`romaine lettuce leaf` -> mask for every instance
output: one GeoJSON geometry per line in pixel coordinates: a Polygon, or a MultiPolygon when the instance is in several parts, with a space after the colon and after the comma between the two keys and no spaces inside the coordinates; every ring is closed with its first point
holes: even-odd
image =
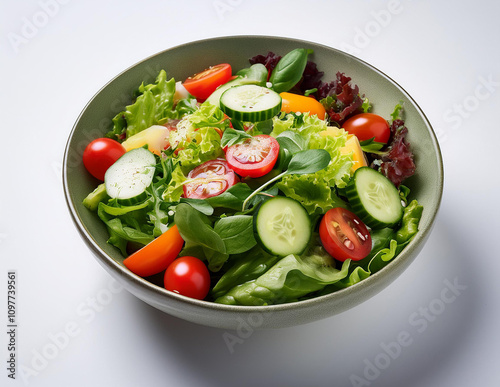
{"type": "Polygon", "coordinates": [[[266,272],[257,278],[234,287],[230,291],[216,299],[214,302],[233,305],[269,305],[296,301],[309,294],[322,289],[327,285],[331,285],[345,278],[348,274],[349,262],[345,261],[340,270],[336,269],[332,259],[326,252],[318,251],[312,251],[301,256],[289,255],[280,260],[266,272]]]}

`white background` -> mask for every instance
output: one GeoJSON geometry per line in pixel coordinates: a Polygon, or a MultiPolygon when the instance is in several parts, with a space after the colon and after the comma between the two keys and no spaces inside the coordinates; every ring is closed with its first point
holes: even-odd
{"type": "Polygon", "coordinates": [[[500,140],[498,118],[500,78],[499,23],[500,5],[491,1],[274,1],[268,0],[144,1],[3,1],[0,13],[1,92],[0,269],[0,351],[0,385],[65,386],[136,386],[140,385],[197,386],[416,386],[499,386],[500,262],[498,255],[498,169],[495,156],[500,140]],[[348,51],[380,69],[401,84],[423,109],[437,132],[445,162],[445,189],[441,209],[432,236],[415,262],[392,285],[368,301],[340,315],[311,324],[279,330],[229,332],[188,323],[155,310],[124,291],[114,289],[115,284],[88,251],[72,223],[62,194],[61,167],[64,147],[73,124],[88,100],[107,82],[118,73],[146,57],[179,44],[210,37],[245,34],[284,36],[309,40],[348,51]],[[17,380],[7,378],[7,271],[17,270],[17,380]],[[226,342],[228,332],[240,339],[230,347],[226,342]],[[445,288],[456,282],[455,297],[445,288]]]}

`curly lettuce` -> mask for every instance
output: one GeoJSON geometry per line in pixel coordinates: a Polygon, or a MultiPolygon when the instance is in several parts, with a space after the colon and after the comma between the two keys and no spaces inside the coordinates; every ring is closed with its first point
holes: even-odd
{"type": "Polygon", "coordinates": [[[179,149],[177,157],[182,166],[182,170],[186,173],[195,167],[206,161],[215,159],[224,155],[224,153],[221,147],[221,138],[218,131],[211,127],[205,127],[194,132],[192,140],[185,139],[179,143],[177,149],[179,149]]]}
{"type": "Polygon", "coordinates": [[[315,116],[289,114],[283,117],[274,119],[274,129],[271,135],[278,137],[288,131],[298,134],[302,138],[308,149],[325,149],[330,155],[331,161],[328,167],[311,174],[298,175],[294,174],[286,175],[276,186],[287,196],[299,201],[311,215],[324,213],[330,209],[338,206],[345,207],[346,203],[339,198],[332,187],[344,188],[350,176],[353,162],[351,154],[342,154],[341,148],[345,146],[347,139],[347,133],[338,130],[338,135],[332,136],[328,134],[326,123],[315,116]]]}
{"type": "Polygon", "coordinates": [[[189,96],[174,103],[174,96],[176,88],[174,78],[167,80],[167,75],[165,71],[161,69],[154,83],[148,84],[141,83],[135,94],[136,98],[134,102],[126,107],[125,110],[119,113],[112,119],[113,127],[106,135],[107,137],[122,140],[140,132],[145,129],[157,124],[163,124],[171,120],[177,120],[188,114],[194,113],[197,108],[197,101],[193,96],[189,96]]]}
{"type": "Polygon", "coordinates": [[[174,203],[179,202],[181,197],[183,193],[183,185],[187,179],[181,168],[179,164],[173,170],[171,174],[171,179],[167,187],[164,191],[162,195],[162,199],[166,202],[174,203]]]}

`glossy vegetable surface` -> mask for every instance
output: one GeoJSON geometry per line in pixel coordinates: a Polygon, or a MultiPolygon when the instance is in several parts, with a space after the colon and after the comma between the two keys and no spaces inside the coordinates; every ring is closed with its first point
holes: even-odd
{"type": "Polygon", "coordinates": [[[388,142],[390,135],[390,129],[389,125],[385,119],[377,114],[369,113],[362,113],[352,117],[343,123],[342,127],[351,134],[356,135],[361,142],[373,138],[375,142],[386,143],[388,142]]]}
{"type": "Polygon", "coordinates": [[[128,257],[123,262],[126,267],[134,273],[142,277],[147,277],[162,272],[176,259],[182,248],[184,241],[179,233],[176,224],[161,235],[145,246],[128,257]]]}
{"type": "Polygon", "coordinates": [[[209,97],[216,89],[219,86],[229,81],[232,74],[231,65],[224,63],[209,68],[186,79],[183,83],[184,86],[190,94],[203,101],[209,97]]]}
{"type": "Polygon", "coordinates": [[[254,137],[246,139],[242,142],[231,146],[227,149],[226,158],[229,165],[239,176],[246,177],[257,178],[265,175],[271,171],[277,160],[279,152],[279,145],[275,138],[268,135],[259,135],[254,137]]]}
{"type": "Polygon", "coordinates": [[[107,138],[98,138],[89,143],[85,149],[83,155],[83,163],[87,170],[96,178],[104,182],[104,175],[108,168],[126,152],[125,148],[121,144],[114,140],[107,138]]]}
{"type": "Polygon", "coordinates": [[[348,259],[359,260],[366,257],[369,253],[371,249],[371,236],[363,222],[355,214],[344,208],[337,207],[328,211],[323,217],[321,221],[319,230],[321,241],[326,251],[336,259],[342,262],[348,259]]]}
{"type": "Polygon", "coordinates": [[[183,185],[184,195],[187,198],[200,199],[204,199],[215,196],[220,194],[238,182],[238,178],[225,160],[221,159],[217,159],[215,160],[210,160],[200,165],[189,172],[188,177],[189,181],[183,185]]]}
{"type": "Polygon", "coordinates": [[[166,289],[185,296],[197,299],[203,299],[207,296],[210,286],[210,274],[205,264],[198,258],[190,256],[185,256],[178,258],[169,266],[165,272],[164,281],[164,285],[166,289]]]}
{"type": "Polygon", "coordinates": [[[282,102],[281,111],[289,113],[294,112],[307,112],[312,115],[317,115],[321,119],[325,118],[326,111],[322,104],[312,97],[308,97],[301,95],[285,92],[279,94],[282,98],[282,102]]]}

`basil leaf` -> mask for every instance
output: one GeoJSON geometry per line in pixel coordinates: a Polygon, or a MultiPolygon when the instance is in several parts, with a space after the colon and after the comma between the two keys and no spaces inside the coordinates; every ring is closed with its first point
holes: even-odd
{"type": "Polygon", "coordinates": [[[225,244],[227,254],[237,254],[245,252],[249,250],[255,246],[257,242],[256,241],[253,234],[253,217],[248,215],[235,215],[222,218],[214,225],[214,231],[221,237],[225,244]]]}
{"type": "Polygon", "coordinates": [[[310,53],[312,53],[312,50],[300,49],[296,49],[291,51],[280,59],[280,60],[272,72],[269,80],[272,85],[272,89],[278,93],[285,92],[289,90],[298,83],[301,78],[307,63],[307,58],[310,53]]]}
{"type": "Polygon", "coordinates": [[[224,132],[221,141],[221,147],[223,148],[231,146],[235,144],[243,142],[246,138],[251,138],[252,136],[241,130],[236,130],[231,128],[227,128],[224,132]]]}
{"type": "Polygon", "coordinates": [[[293,156],[289,163],[288,168],[285,174],[307,174],[314,173],[322,169],[326,168],[329,164],[331,160],[330,154],[326,150],[322,149],[310,149],[308,150],[300,151],[293,156]]]}

